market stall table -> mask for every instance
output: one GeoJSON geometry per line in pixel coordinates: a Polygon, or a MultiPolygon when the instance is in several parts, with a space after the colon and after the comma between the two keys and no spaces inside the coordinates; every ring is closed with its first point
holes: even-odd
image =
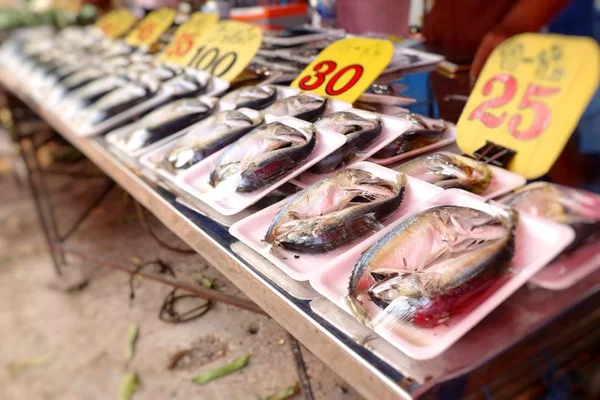
{"type": "Polygon", "coordinates": [[[600,299],[600,270],[567,290],[557,292],[524,287],[442,355],[430,360],[419,361],[411,359],[374,334],[326,299],[319,297],[308,284],[293,281],[267,261],[231,236],[227,227],[220,223],[183,205],[172,192],[152,182],[135,170],[128,167],[110,152],[101,138],[83,138],[59,120],[52,111],[37,103],[19,89],[19,83],[2,73],[0,81],[10,96],[16,96],[57,132],[76,147],[171,230],[250,297],[253,301],[366,398],[377,399],[424,397],[447,390],[466,390],[477,393],[482,369],[487,367],[486,385],[507,392],[512,386],[515,394],[536,377],[535,369],[528,365],[530,355],[548,348],[558,362],[599,336],[597,321],[600,317],[597,307],[600,299]],[[506,372],[507,368],[512,372],[513,382],[506,372]]]}

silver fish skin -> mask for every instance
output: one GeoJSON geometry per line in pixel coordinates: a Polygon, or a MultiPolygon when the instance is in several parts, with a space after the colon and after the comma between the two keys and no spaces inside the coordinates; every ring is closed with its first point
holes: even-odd
{"type": "Polygon", "coordinates": [[[446,153],[432,153],[415,159],[393,168],[400,172],[446,189],[453,188],[457,188],[469,191],[473,193],[480,194],[484,193],[488,188],[492,179],[492,171],[485,163],[458,155],[446,153]]]}
{"type": "Polygon", "coordinates": [[[330,251],[359,237],[370,230],[378,230],[384,220],[395,212],[401,204],[405,194],[406,176],[400,175],[397,181],[392,182],[379,178],[364,170],[352,168],[336,172],[300,192],[277,214],[266,233],[264,241],[275,246],[279,246],[289,250],[306,253],[318,253],[330,251]]]}
{"type": "Polygon", "coordinates": [[[173,149],[166,154],[164,159],[158,166],[172,172],[184,170],[201,161],[214,153],[239,139],[263,122],[263,118],[262,113],[256,112],[252,116],[247,110],[243,110],[222,111],[208,118],[195,126],[179,140],[173,149]]]}
{"type": "Polygon", "coordinates": [[[600,239],[600,201],[593,195],[580,190],[545,182],[536,182],[528,185],[503,198],[499,201],[508,205],[519,211],[527,212],[541,218],[548,219],[571,226],[575,232],[575,239],[561,254],[567,254],[584,245],[600,239]]]}
{"type": "Polygon", "coordinates": [[[327,105],[327,99],[319,96],[305,93],[303,93],[283,99],[277,101],[266,109],[264,113],[276,116],[290,116],[311,122],[315,121],[325,112],[327,105]]]}
{"type": "Polygon", "coordinates": [[[316,143],[316,133],[314,126],[304,129],[296,129],[278,122],[274,122],[269,124],[260,126],[240,139],[222,154],[210,174],[210,184],[214,187],[232,175],[239,174],[239,181],[236,187],[237,192],[250,192],[266,186],[287,173],[298,165],[310,155],[316,143]]]}
{"type": "Polygon", "coordinates": [[[366,118],[352,112],[342,111],[325,116],[315,123],[316,128],[323,127],[344,135],[347,139],[346,143],[312,167],[309,171],[320,174],[331,172],[342,167],[353,159],[358,152],[366,148],[374,142],[382,132],[382,126],[379,118],[366,118]]]}
{"type": "Polygon", "coordinates": [[[382,320],[389,322],[399,322],[425,327],[435,326],[457,312],[504,273],[512,258],[514,250],[514,233],[518,219],[518,213],[508,209],[504,215],[491,215],[471,208],[456,206],[439,206],[424,211],[408,218],[368,249],[356,264],[349,282],[347,304],[360,322],[371,324],[363,303],[367,298],[386,310],[382,320]]]}
{"type": "Polygon", "coordinates": [[[198,99],[192,98],[190,99],[180,99],[159,108],[153,111],[132,125],[120,128],[108,134],[106,138],[108,142],[128,152],[134,151],[140,149],[158,141],[172,134],[176,133],[211,114],[216,106],[217,100],[213,98],[206,98],[198,99]]]}
{"type": "Polygon", "coordinates": [[[222,99],[223,103],[231,102],[234,106],[235,109],[244,108],[248,108],[256,110],[261,110],[269,106],[275,102],[277,98],[278,92],[276,86],[262,85],[257,86],[243,87],[225,95],[222,99]]]}

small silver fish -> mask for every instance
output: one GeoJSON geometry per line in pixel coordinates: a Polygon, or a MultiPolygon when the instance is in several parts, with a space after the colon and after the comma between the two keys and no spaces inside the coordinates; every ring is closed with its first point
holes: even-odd
{"type": "Polygon", "coordinates": [[[355,266],[349,282],[347,303],[355,316],[364,324],[392,323],[399,322],[424,327],[432,327],[444,321],[453,314],[458,312],[504,273],[512,258],[514,250],[514,233],[518,218],[517,212],[508,209],[505,215],[492,215],[470,208],[458,206],[439,206],[428,209],[408,218],[378,241],[364,253],[355,266]],[[371,321],[362,302],[368,299],[387,311],[378,321],[371,321]]]}
{"type": "Polygon", "coordinates": [[[169,171],[174,172],[186,169],[211,155],[217,151],[234,142],[259,125],[263,120],[262,112],[246,109],[219,112],[196,125],[178,141],[174,148],[166,154],[164,159],[158,166],[169,171]]]}
{"type": "Polygon", "coordinates": [[[287,173],[297,166],[310,155],[316,145],[316,133],[313,126],[302,129],[296,129],[278,122],[260,126],[240,139],[223,153],[210,173],[210,184],[214,187],[232,175],[239,174],[239,180],[236,185],[236,192],[250,192],[266,186],[287,173]]]}
{"type": "Polygon", "coordinates": [[[434,153],[420,157],[394,168],[396,170],[405,174],[436,185],[445,189],[452,188],[460,188],[478,194],[484,193],[490,185],[492,178],[492,173],[489,167],[485,163],[462,156],[449,153],[434,153]]]}
{"type": "Polygon", "coordinates": [[[222,101],[225,104],[229,102],[233,104],[235,109],[244,108],[248,108],[258,110],[260,110],[274,103],[277,98],[277,88],[273,86],[265,85],[253,86],[243,87],[223,96],[222,101]]]}
{"type": "Polygon", "coordinates": [[[346,143],[312,167],[310,171],[316,173],[328,173],[342,167],[353,159],[358,152],[366,148],[374,142],[380,134],[382,130],[381,122],[378,117],[370,118],[366,118],[355,113],[351,112],[341,111],[325,116],[315,123],[316,128],[323,127],[344,135],[347,139],[346,143]]]}
{"type": "Polygon", "coordinates": [[[209,116],[213,111],[217,103],[217,99],[208,97],[199,99],[194,98],[177,100],[153,111],[134,124],[120,128],[106,135],[106,140],[115,146],[120,148],[125,151],[130,152],[138,150],[180,131],[185,128],[209,116]]]}
{"type": "Polygon", "coordinates": [[[325,112],[327,105],[327,99],[319,96],[305,93],[301,93],[278,101],[265,109],[265,114],[270,114],[276,116],[289,116],[312,122],[316,120],[325,112]]]}
{"type": "Polygon", "coordinates": [[[350,168],[334,173],[300,192],[279,212],[272,222],[266,234],[264,242],[298,252],[315,253],[330,251],[361,236],[367,231],[381,229],[381,223],[402,205],[407,178],[402,174],[395,183],[379,178],[364,170],[350,168]]]}
{"type": "Polygon", "coordinates": [[[431,124],[427,124],[419,115],[410,113],[403,113],[394,116],[409,120],[413,124],[413,128],[405,132],[393,141],[373,155],[373,158],[380,159],[389,158],[425,147],[435,143],[439,141],[443,138],[446,131],[446,126],[444,122],[431,124]]]}

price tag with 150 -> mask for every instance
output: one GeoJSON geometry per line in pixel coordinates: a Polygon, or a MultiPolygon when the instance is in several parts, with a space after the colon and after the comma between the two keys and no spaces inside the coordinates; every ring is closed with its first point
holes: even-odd
{"type": "Polygon", "coordinates": [[[149,46],[155,43],[160,37],[172,24],[176,14],[175,10],[168,8],[162,8],[148,14],[135,28],[126,38],[127,43],[132,46],[149,46]]]}
{"type": "Polygon", "coordinates": [[[136,21],[136,16],[126,9],[118,9],[110,12],[105,15],[96,22],[95,26],[99,29],[104,32],[104,34],[112,38],[117,38],[123,36],[132,28],[136,21]]]}
{"type": "Polygon", "coordinates": [[[186,66],[188,61],[188,55],[193,53],[200,44],[201,37],[219,21],[219,14],[207,14],[198,12],[191,15],[188,21],[183,24],[177,29],[171,42],[165,49],[161,55],[161,61],[165,63],[171,63],[186,66]]]}

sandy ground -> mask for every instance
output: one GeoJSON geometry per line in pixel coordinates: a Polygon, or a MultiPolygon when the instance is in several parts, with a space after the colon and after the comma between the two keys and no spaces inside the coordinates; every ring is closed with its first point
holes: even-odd
{"type": "MultiPolygon", "coordinates": [[[[129,300],[128,274],[73,260],[80,265],[67,271],[69,276],[78,276],[79,270],[89,283],[83,290],[71,292],[62,290],[51,266],[32,203],[25,188],[19,188],[6,169],[0,176],[0,330],[0,400],[59,399],[63,400],[116,399],[122,377],[128,371],[138,374],[141,386],[133,399],[262,399],[298,381],[298,375],[287,333],[272,319],[218,303],[199,320],[176,325],[163,322],[157,318],[161,303],[172,288],[144,279],[135,279],[135,300],[129,300]],[[249,364],[240,371],[202,386],[193,384],[191,378],[246,354],[252,355],[249,364]],[[129,363],[125,359],[127,331],[132,324],[139,328],[139,336],[134,357],[129,363]],[[191,350],[173,369],[168,369],[174,354],[191,350]]],[[[77,238],[69,243],[107,257],[126,260],[136,257],[143,261],[159,258],[172,266],[179,279],[198,284],[200,274],[216,281],[221,290],[232,295],[244,296],[215,269],[207,265],[200,256],[179,254],[159,247],[141,227],[134,211],[132,200],[119,188],[115,187],[78,230],[77,238]]],[[[51,181],[53,201],[58,210],[63,231],[89,201],[102,191],[106,183],[103,179],[75,180],[71,178],[55,177],[51,181]]],[[[361,397],[304,348],[304,355],[315,398],[354,400],[361,397]]],[[[150,220],[159,234],[171,243],[185,247],[156,220],[150,220]]],[[[293,399],[305,398],[301,393],[293,399]]]]}

